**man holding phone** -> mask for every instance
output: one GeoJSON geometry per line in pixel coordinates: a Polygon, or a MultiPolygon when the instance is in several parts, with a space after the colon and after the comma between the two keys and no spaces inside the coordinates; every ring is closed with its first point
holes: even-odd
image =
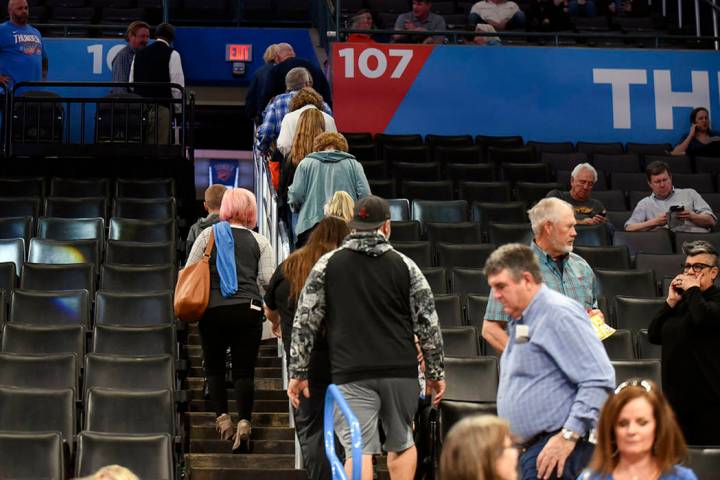
{"type": "Polygon", "coordinates": [[[652,194],[640,200],[630,217],[625,224],[625,231],[646,231],[661,228],[668,228],[673,231],[704,233],[709,232],[716,223],[717,219],[711,208],[695,189],[684,189],[674,188],[672,184],[672,178],[668,164],[661,161],[656,161],[649,164],[646,169],[646,174],[652,194]]]}
{"type": "Polygon", "coordinates": [[[600,201],[591,197],[594,186],[598,178],[598,174],[595,168],[589,163],[583,163],[578,165],[572,170],[570,178],[570,191],[564,192],[556,189],[549,192],[546,197],[554,197],[568,202],[572,207],[577,224],[584,225],[592,225],[607,222],[606,215],[606,209],[600,201]]]}

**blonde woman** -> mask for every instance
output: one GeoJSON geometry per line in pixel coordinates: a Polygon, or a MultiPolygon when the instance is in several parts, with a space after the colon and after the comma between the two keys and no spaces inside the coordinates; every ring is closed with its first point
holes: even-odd
{"type": "Polygon", "coordinates": [[[324,210],[325,216],[332,216],[340,218],[348,222],[353,218],[354,200],[346,191],[336,191],[331,198],[325,205],[324,210]]]}
{"type": "Polygon", "coordinates": [[[328,132],[338,132],[333,117],[323,111],[324,107],[323,98],[311,87],[304,87],[294,96],[290,102],[290,110],[282,119],[276,145],[279,151],[286,157],[295,144],[297,133],[300,128],[300,118],[307,110],[315,110],[320,113],[324,120],[323,131],[328,132]]]}
{"type": "Polygon", "coordinates": [[[140,480],[133,472],[126,468],[118,465],[109,465],[101,468],[93,474],[78,480],[140,480]]]}
{"type": "Polygon", "coordinates": [[[453,426],[445,440],[440,461],[440,479],[445,480],[518,480],[518,464],[519,452],[512,439],[508,422],[493,415],[478,415],[465,418],[453,426]]]}

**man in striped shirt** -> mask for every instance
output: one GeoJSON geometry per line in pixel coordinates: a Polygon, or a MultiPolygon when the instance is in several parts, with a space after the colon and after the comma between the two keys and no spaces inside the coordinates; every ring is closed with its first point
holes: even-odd
{"type": "MultiPolygon", "coordinates": [[[[555,198],[544,198],[528,211],[534,235],[531,248],[538,258],[543,281],[549,287],[579,302],[588,312],[588,316],[603,315],[597,308],[596,292],[597,284],[594,273],[588,263],[579,255],[572,253],[573,243],[576,236],[575,226],[576,222],[572,206],[565,201],[555,198]]],[[[494,298],[491,292],[484,318],[482,330],[483,338],[499,352],[503,351],[508,341],[508,335],[505,328],[509,319],[501,303],[494,298]]]]}
{"type": "MultiPolygon", "coordinates": [[[[149,25],[143,21],[134,21],[129,25],[126,33],[127,45],[117,53],[112,62],[112,81],[125,83],[129,81],[131,67],[136,51],[146,46],[149,39],[149,25]]],[[[112,93],[128,93],[127,87],[113,87],[112,93]]]]}

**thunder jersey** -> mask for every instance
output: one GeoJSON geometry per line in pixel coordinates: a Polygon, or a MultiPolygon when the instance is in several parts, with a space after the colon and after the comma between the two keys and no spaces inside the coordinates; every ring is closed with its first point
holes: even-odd
{"type": "Polygon", "coordinates": [[[11,77],[10,86],[21,81],[42,81],[42,59],[47,56],[43,48],[41,33],[31,25],[19,26],[8,21],[0,25],[0,74],[11,77]]]}

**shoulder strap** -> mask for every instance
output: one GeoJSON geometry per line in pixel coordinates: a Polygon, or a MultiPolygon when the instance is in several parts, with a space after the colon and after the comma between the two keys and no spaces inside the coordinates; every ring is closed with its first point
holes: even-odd
{"type": "Polygon", "coordinates": [[[210,226],[211,229],[208,242],[204,252],[204,256],[209,257],[210,257],[214,244],[214,229],[210,226]]]}

